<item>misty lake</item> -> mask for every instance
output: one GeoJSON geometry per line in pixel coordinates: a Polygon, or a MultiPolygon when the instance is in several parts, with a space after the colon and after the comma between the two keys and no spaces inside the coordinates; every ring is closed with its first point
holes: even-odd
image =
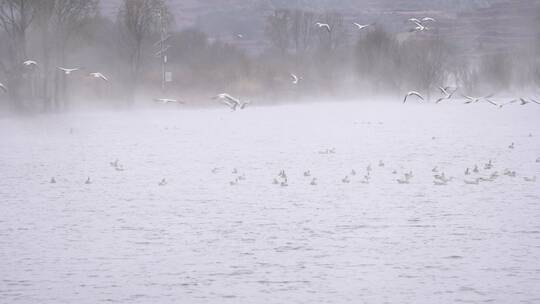
{"type": "Polygon", "coordinates": [[[335,103],[270,107],[252,107],[235,113],[224,109],[184,109],[174,105],[146,111],[48,115],[19,118],[0,117],[0,303],[386,303],[539,303],[540,299],[540,186],[532,177],[540,176],[540,106],[499,108],[484,104],[465,106],[460,104],[428,105],[395,103],[374,104],[335,103]],[[433,175],[442,172],[453,179],[445,185],[435,185],[433,175]],[[288,187],[272,183],[281,170],[286,170],[288,187]],[[489,179],[495,171],[499,177],[474,185],[463,182],[476,178],[489,179]],[[411,170],[413,174],[409,184],[400,184],[395,181],[411,170]],[[477,165],[480,172],[465,176],[464,171],[477,165]],[[371,169],[369,183],[361,183],[369,165],[371,169]],[[506,169],[517,172],[515,177],[502,174],[506,169]],[[491,160],[494,168],[483,168],[491,160]]]}

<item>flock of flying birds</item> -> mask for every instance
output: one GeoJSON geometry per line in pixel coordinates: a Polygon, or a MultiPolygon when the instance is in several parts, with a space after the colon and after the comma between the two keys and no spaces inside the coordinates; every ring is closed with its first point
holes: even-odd
{"type": "MultiPolygon", "coordinates": [[[[505,106],[519,102],[519,104],[523,106],[531,103],[540,104],[540,102],[534,99],[530,98],[524,98],[522,97],[501,103],[498,103],[492,100],[495,94],[489,94],[491,95],[480,97],[474,97],[466,95],[461,95],[465,100],[464,104],[469,104],[481,102],[486,102],[490,104],[499,108],[503,108],[505,106]]],[[[439,87],[442,97],[439,98],[434,102],[438,104],[443,101],[447,101],[451,100],[458,89],[456,88],[452,89],[451,87],[439,87]]],[[[403,100],[403,104],[407,101],[409,97],[415,97],[421,101],[425,101],[425,98],[421,94],[416,91],[409,91],[405,96],[403,100]]]]}
{"type": "MultiPolygon", "coordinates": [[[[520,98],[501,103],[498,103],[492,100],[493,94],[482,97],[475,97],[464,95],[460,95],[466,100],[465,104],[482,102],[486,102],[499,108],[503,108],[504,106],[518,102],[522,105],[533,103],[540,104],[540,102],[534,99],[520,98]]],[[[233,111],[242,110],[252,102],[248,101],[243,101],[227,93],[221,93],[211,98],[218,101],[229,108],[233,111]]],[[[412,32],[421,32],[430,30],[429,25],[438,21],[431,17],[424,17],[422,18],[411,18],[406,21],[411,23],[415,26],[408,31],[412,32]]],[[[437,104],[443,101],[450,101],[458,90],[458,88],[444,87],[439,87],[442,96],[436,100],[437,104]]],[[[418,91],[410,91],[404,96],[403,103],[407,102],[410,97],[414,97],[420,101],[427,101],[418,91]]],[[[186,103],[178,99],[166,98],[155,98],[154,101],[159,103],[166,104],[173,103],[184,104],[186,103]]],[[[88,74],[89,77],[107,82],[110,81],[105,75],[99,72],[93,72],[88,74]]],[[[57,69],[66,75],[70,75],[77,71],[81,71],[81,68],[73,68],[57,67],[57,69]]],[[[314,24],[319,28],[332,34],[332,29],[331,25],[327,23],[318,22],[314,24]]],[[[359,30],[365,30],[375,25],[375,23],[365,24],[354,22],[353,25],[359,30]]],[[[33,60],[28,60],[22,63],[26,68],[34,69],[38,67],[38,63],[33,60]]],[[[290,75],[293,85],[298,85],[304,78],[291,72],[290,75]]],[[[4,93],[8,93],[8,89],[4,84],[0,83],[0,88],[4,93]]],[[[244,37],[238,33],[237,37],[244,37]]]]}
{"type": "MultiPolygon", "coordinates": [[[[34,70],[38,68],[38,64],[36,61],[32,60],[27,60],[22,63],[22,65],[26,68],[32,70],[34,70]]],[[[66,75],[70,75],[74,73],[75,72],[83,70],[80,68],[73,68],[57,67],[57,69],[66,75]]],[[[101,80],[105,81],[109,81],[109,79],[101,73],[99,72],[90,72],[92,73],[88,73],[88,76],[92,78],[101,80]]],[[[4,93],[8,93],[8,90],[7,86],[2,83],[0,83],[0,88],[4,93]]]]}

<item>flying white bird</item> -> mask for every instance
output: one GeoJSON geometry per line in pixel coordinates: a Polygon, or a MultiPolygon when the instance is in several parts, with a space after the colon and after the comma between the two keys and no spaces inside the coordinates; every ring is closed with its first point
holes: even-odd
{"type": "Polygon", "coordinates": [[[157,102],[165,104],[172,103],[177,103],[184,104],[184,102],[175,99],[159,98],[155,98],[154,101],[157,102]]]}
{"type": "Polygon", "coordinates": [[[507,105],[514,103],[518,101],[517,99],[512,100],[508,102],[499,104],[493,101],[488,98],[484,99],[489,103],[500,108],[500,109],[507,105]]]}
{"type": "Polygon", "coordinates": [[[466,100],[465,104],[476,103],[482,100],[485,100],[490,98],[493,97],[493,94],[483,97],[473,97],[465,95],[462,95],[463,97],[467,99],[467,102],[466,100]]]}
{"type": "Polygon", "coordinates": [[[296,75],[292,73],[290,75],[292,79],[292,83],[296,85],[297,84],[300,82],[298,81],[302,78],[300,78],[296,75]]]}
{"type": "Polygon", "coordinates": [[[436,20],[434,18],[430,17],[426,17],[422,18],[422,21],[425,22],[436,22],[436,20]]]}
{"type": "Polygon", "coordinates": [[[502,108],[502,105],[495,102],[489,99],[485,99],[485,101],[491,104],[500,108],[502,108]]]}
{"type": "Polygon", "coordinates": [[[318,22],[316,24],[319,28],[323,28],[326,29],[329,33],[331,32],[331,28],[329,24],[318,22]]]}
{"type": "Polygon", "coordinates": [[[407,21],[415,23],[419,23],[422,24],[424,22],[436,22],[436,20],[434,18],[430,17],[425,17],[421,19],[421,20],[417,18],[411,18],[407,20],[407,21]]]}
{"type": "Polygon", "coordinates": [[[415,18],[411,18],[407,20],[407,21],[415,23],[421,23],[421,21],[419,19],[415,18]]]}
{"type": "Polygon", "coordinates": [[[488,98],[484,98],[485,101],[493,105],[498,107],[500,109],[507,105],[514,103],[518,101],[517,99],[509,101],[509,102],[499,104],[488,98]]]}
{"type": "Polygon", "coordinates": [[[439,87],[439,89],[444,96],[440,98],[435,102],[438,103],[439,103],[444,100],[448,100],[451,99],[457,90],[457,88],[452,91],[449,90],[452,88],[448,87],[439,87]]]}
{"type": "Polygon", "coordinates": [[[357,30],[363,30],[371,26],[372,26],[372,24],[368,24],[362,25],[358,23],[354,22],[353,24],[359,29],[357,30]]]}
{"type": "Polygon", "coordinates": [[[415,22],[416,25],[417,26],[409,31],[414,32],[420,32],[429,30],[429,28],[425,26],[421,23],[419,22],[415,22]]]}
{"type": "Polygon", "coordinates": [[[540,102],[539,102],[535,100],[531,99],[528,100],[524,98],[520,98],[519,101],[520,101],[520,105],[522,105],[522,106],[532,102],[538,104],[540,104],[540,102]]]}
{"type": "Polygon", "coordinates": [[[0,83],[0,89],[6,93],[8,92],[7,88],[4,84],[0,83]]]}
{"type": "Polygon", "coordinates": [[[104,74],[97,72],[93,72],[95,73],[90,73],[89,75],[94,78],[103,80],[104,81],[108,81],[108,78],[103,75],[104,74]]]}
{"type": "Polygon", "coordinates": [[[239,107],[240,109],[244,109],[250,102],[243,102],[238,99],[233,97],[230,95],[226,93],[222,93],[212,98],[214,99],[218,99],[234,111],[239,107]]]}
{"type": "Polygon", "coordinates": [[[37,62],[32,60],[26,60],[28,61],[24,61],[23,64],[24,66],[28,67],[37,66],[37,62]]]}
{"type": "Polygon", "coordinates": [[[417,97],[421,100],[424,101],[424,97],[419,93],[415,91],[411,91],[407,93],[403,101],[404,104],[407,101],[408,97],[412,96],[416,96],[417,97]]]}
{"type": "Polygon", "coordinates": [[[64,72],[65,75],[68,75],[72,73],[73,72],[78,71],[81,69],[79,68],[69,68],[57,67],[57,69],[63,72],[64,72]]]}

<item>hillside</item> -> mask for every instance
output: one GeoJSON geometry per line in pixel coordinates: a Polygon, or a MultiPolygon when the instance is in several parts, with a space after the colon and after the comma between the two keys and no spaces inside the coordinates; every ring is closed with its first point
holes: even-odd
{"type": "MultiPolygon", "coordinates": [[[[343,13],[348,21],[375,22],[382,24],[389,30],[396,33],[406,31],[403,21],[409,18],[428,15],[439,19],[439,32],[451,39],[459,39],[459,45],[469,52],[480,49],[491,50],[501,50],[530,41],[537,35],[540,16],[540,0],[419,0],[413,1],[405,0],[236,0],[169,0],[169,5],[175,17],[175,27],[179,29],[194,26],[201,29],[213,38],[238,43],[252,52],[264,47],[264,19],[274,8],[298,8],[318,12],[331,10],[343,13]],[[234,40],[237,33],[243,33],[244,41],[234,40]]],[[[102,4],[105,14],[113,16],[121,0],[112,0],[102,4]]]]}

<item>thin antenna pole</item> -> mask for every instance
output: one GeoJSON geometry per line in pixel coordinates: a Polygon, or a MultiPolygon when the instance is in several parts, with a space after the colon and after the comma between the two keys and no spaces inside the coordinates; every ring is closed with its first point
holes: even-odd
{"type": "Polygon", "coordinates": [[[162,91],[166,91],[166,69],[167,57],[165,47],[166,30],[165,25],[164,16],[164,11],[163,6],[161,6],[160,11],[160,22],[161,26],[160,51],[161,58],[162,72],[162,84],[161,82],[162,91]]]}

